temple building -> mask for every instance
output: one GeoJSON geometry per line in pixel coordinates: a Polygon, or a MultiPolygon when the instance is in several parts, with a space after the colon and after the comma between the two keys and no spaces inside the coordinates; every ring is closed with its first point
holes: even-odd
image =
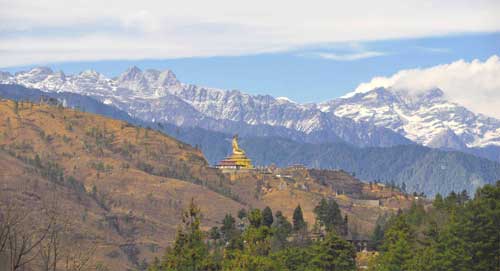
{"type": "Polygon", "coordinates": [[[216,167],[222,169],[230,169],[234,170],[245,169],[253,169],[253,166],[251,160],[246,156],[245,151],[240,148],[238,144],[238,137],[239,136],[235,135],[232,140],[232,154],[229,156],[220,161],[216,167]]]}

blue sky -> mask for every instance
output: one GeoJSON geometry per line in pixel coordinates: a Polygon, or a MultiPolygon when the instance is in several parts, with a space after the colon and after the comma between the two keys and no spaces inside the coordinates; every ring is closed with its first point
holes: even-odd
{"type": "MultiPolygon", "coordinates": [[[[311,46],[278,53],[269,53],[235,56],[178,58],[174,59],[93,61],[87,62],[67,62],[46,64],[55,70],[62,70],[68,73],[76,73],[88,69],[94,69],[110,77],[118,75],[131,65],[135,65],[143,69],[172,69],[179,79],[184,82],[226,89],[237,89],[254,94],[270,94],[274,96],[286,96],[298,102],[312,102],[323,101],[337,97],[355,89],[360,83],[369,81],[373,76],[389,76],[402,69],[423,68],[451,62],[461,59],[468,61],[478,59],[483,61],[493,55],[500,55],[500,33],[489,33],[459,34],[427,38],[407,39],[395,39],[367,42],[345,42],[311,46]]],[[[33,65],[2,69],[13,72],[29,68],[33,65]]]]}

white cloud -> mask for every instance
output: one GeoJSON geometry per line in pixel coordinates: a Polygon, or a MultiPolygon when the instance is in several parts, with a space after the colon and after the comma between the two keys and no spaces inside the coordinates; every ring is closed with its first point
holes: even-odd
{"type": "MultiPolygon", "coordinates": [[[[428,68],[416,69],[402,70],[389,77],[375,77],[369,82],[360,84],[353,93],[366,92],[378,87],[392,88],[398,90],[404,90],[412,93],[417,94],[430,89],[439,88],[443,91],[447,99],[462,105],[474,111],[500,119],[500,59],[498,55],[494,55],[483,62],[476,59],[470,62],[459,60],[449,64],[440,65],[428,68]]],[[[352,93],[345,96],[352,96],[352,93]]]]}
{"type": "Polygon", "coordinates": [[[437,35],[461,32],[500,31],[500,22],[497,15],[500,11],[500,0],[440,0],[428,1],[414,0],[404,1],[396,0],[364,1],[360,0],[342,1],[325,0],[309,1],[262,0],[248,1],[221,0],[205,1],[186,0],[182,1],[128,0],[93,0],[79,1],[57,0],[0,0],[0,52],[1,66],[8,66],[48,62],[70,60],[131,59],[146,57],[162,58],[246,54],[283,50],[311,44],[437,35]],[[28,46],[20,44],[20,40],[32,44],[28,46]],[[62,56],[56,53],[62,50],[62,56]]]}
{"type": "Polygon", "coordinates": [[[317,55],[322,58],[327,59],[338,61],[350,61],[363,59],[381,56],[385,55],[387,54],[383,52],[371,51],[366,51],[362,52],[359,52],[346,54],[326,53],[318,53],[317,55]]]}

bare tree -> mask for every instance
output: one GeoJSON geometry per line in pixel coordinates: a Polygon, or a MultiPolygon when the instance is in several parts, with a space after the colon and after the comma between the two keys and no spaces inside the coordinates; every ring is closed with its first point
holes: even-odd
{"type": "Polygon", "coordinates": [[[42,271],[54,271],[58,270],[71,271],[79,271],[90,270],[96,246],[94,243],[90,244],[86,244],[82,239],[76,238],[72,235],[72,230],[78,226],[72,223],[71,215],[67,214],[62,208],[56,193],[54,193],[44,201],[45,211],[44,218],[53,223],[52,227],[49,231],[46,238],[40,243],[39,250],[40,262],[42,271]]]}
{"type": "Polygon", "coordinates": [[[96,270],[97,266],[93,264],[95,251],[97,247],[96,243],[85,241],[80,236],[89,236],[80,230],[77,224],[72,223],[71,215],[65,212],[59,199],[61,194],[55,192],[51,195],[45,194],[42,198],[33,202],[23,198],[23,193],[7,193],[0,188],[0,270],[18,271],[23,270],[62,271],[79,271],[96,270]],[[74,235],[78,231],[80,235],[74,235]]]}
{"type": "Polygon", "coordinates": [[[71,247],[68,252],[65,256],[65,262],[64,271],[81,271],[88,270],[94,267],[91,265],[96,247],[96,244],[91,244],[90,246],[86,246],[79,244],[75,244],[77,245],[71,247]]]}
{"type": "Polygon", "coordinates": [[[16,270],[23,266],[24,266],[27,255],[31,253],[39,241],[34,239],[35,237],[28,234],[23,234],[25,224],[28,219],[30,212],[19,207],[10,195],[2,192],[0,199],[1,199],[0,206],[0,257],[5,257],[8,262],[4,265],[8,265],[10,270],[16,270]]]}
{"type": "Polygon", "coordinates": [[[39,254],[41,261],[41,271],[57,271],[57,264],[60,256],[59,253],[60,244],[61,226],[56,223],[49,231],[46,238],[40,243],[39,248],[39,254]]]}
{"type": "Polygon", "coordinates": [[[44,225],[37,225],[34,221],[30,221],[30,214],[28,214],[15,226],[10,229],[7,242],[7,251],[9,256],[10,268],[11,271],[19,270],[29,263],[36,259],[37,254],[37,248],[48,235],[53,225],[52,221],[44,225]]]}
{"type": "Polygon", "coordinates": [[[7,247],[10,233],[12,229],[17,225],[22,218],[22,214],[15,212],[13,204],[9,201],[1,202],[0,209],[0,254],[4,253],[7,247]]]}
{"type": "Polygon", "coordinates": [[[40,246],[41,270],[44,271],[54,271],[58,270],[71,271],[81,271],[88,270],[92,267],[91,265],[96,247],[94,244],[84,244],[70,237],[67,230],[64,226],[59,224],[55,226],[55,230],[51,230],[48,236],[40,246]]]}

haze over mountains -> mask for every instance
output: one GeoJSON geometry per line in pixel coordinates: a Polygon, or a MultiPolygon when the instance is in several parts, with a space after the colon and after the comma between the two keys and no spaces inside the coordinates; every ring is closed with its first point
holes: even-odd
{"type": "MultiPolygon", "coordinates": [[[[411,95],[401,90],[380,88],[317,104],[299,104],[282,97],[278,99],[268,95],[249,95],[236,90],[228,91],[181,83],[171,71],[142,70],[133,66],[116,78],[108,78],[94,71],[85,71],[76,75],[66,75],[62,72],[54,72],[48,68],[40,67],[13,75],[6,73],[0,74],[0,83],[13,84],[39,89],[70,106],[144,125],[161,124],[162,130],[190,144],[200,146],[209,161],[214,164],[228,153],[226,138],[237,132],[243,137],[242,145],[247,148],[258,165],[276,164],[284,166],[294,163],[302,163],[310,167],[341,168],[354,173],[365,181],[405,182],[409,190],[433,194],[465,189],[472,191],[483,184],[493,182],[500,177],[499,164],[457,152],[446,152],[412,145],[418,144],[434,148],[467,152],[500,162],[500,120],[475,113],[455,103],[447,101],[440,89],[432,89],[419,95],[411,95]],[[93,99],[83,102],[70,95],[83,95],[93,99]],[[395,163],[380,164],[379,160],[390,161],[395,163]],[[448,175],[444,169],[454,169],[448,175]],[[278,150],[269,153],[269,148],[278,150]]],[[[22,92],[31,91],[23,88],[9,88],[11,97],[22,99],[22,92]]],[[[25,99],[40,94],[30,93],[25,99]]]]}

